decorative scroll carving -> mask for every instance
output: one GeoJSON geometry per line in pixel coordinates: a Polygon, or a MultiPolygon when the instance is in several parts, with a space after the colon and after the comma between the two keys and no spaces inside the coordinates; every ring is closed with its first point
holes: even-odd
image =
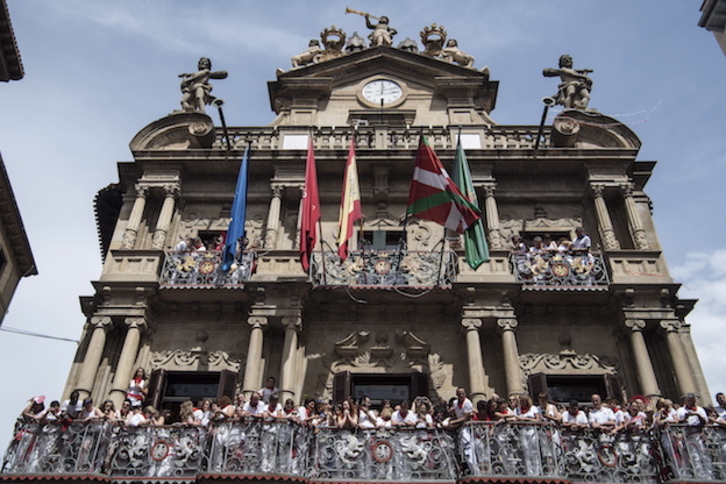
{"type": "Polygon", "coordinates": [[[229,369],[233,371],[238,371],[245,365],[242,356],[237,354],[230,354],[222,350],[209,352],[194,350],[188,350],[176,349],[174,350],[164,350],[156,352],[152,352],[149,359],[150,365],[152,370],[163,368],[169,368],[193,366],[197,363],[201,365],[219,369],[229,369]]]}
{"type": "Polygon", "coordinates": [[[616,363],[609,357],[590,354],[578,354],[574,352],[564,351],[558,354],[550,354],[528,353],[520,355],[519,359],[522,372],[527,374],[540,371],[549,370],[564,370],[587,371],[601,373],[617,373],[618,367],[616,363]]]}

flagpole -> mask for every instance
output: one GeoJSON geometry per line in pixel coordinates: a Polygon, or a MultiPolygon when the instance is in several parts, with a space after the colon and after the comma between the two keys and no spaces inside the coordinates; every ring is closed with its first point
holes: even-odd
{"type": "Polygon", "coordinates": [[[437,278],[437,285],[441,287],[441,273],[443,264],[443,260],[445,245],[446,231],[447,231],[446,227],[443,227],[443,232],[441,242],[440,258],[439,267],[437,278]]]}
{"type": "MultiPolygon", "coordinates": [[[[323,232],[321,220],[322,219],[318,218],[318,228],[320,235],[319,239],[319,243],[321,251],[321,262],[323,274],[322,275],[323,285],[327,285],[327,274],[325,256],[324,248],[323,243],[323,232]]],[[[314,127],[310,127],[310,133],[311,141],[314,147],[314,127]]]]}

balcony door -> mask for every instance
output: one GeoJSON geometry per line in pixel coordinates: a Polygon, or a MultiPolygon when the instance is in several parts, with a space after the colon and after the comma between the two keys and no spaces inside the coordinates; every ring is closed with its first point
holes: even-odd
{"type": "Polygon", "coordinates": [[[358,400],[366,396],[370,398],[374,408],[381,408],[384,400],[389,400],[395,406],[405,399],[411,401],[417,396],[423,395],[428,396],[429,382],[428,375],[418,372],[414,372],[406,374],[359,374],[346,371],[337,373],[334,378],[333,391],[333,401],[339,402],[349,397],[358,400]]]}
{"type": "Polygon", "coordinates": [[[170,412],[172,422],[178,421],[179,408],[184,401],[191,400],[196,406],[199,401],[207,398],[216,401],[224,394],[234,400],[235,387],[237,376],[236,372],[225,370],[217,372],[170,371],[159,369],[152,372],[149,384],[149,393],[146,401],[161,411],[166,410],[170,412]]]}

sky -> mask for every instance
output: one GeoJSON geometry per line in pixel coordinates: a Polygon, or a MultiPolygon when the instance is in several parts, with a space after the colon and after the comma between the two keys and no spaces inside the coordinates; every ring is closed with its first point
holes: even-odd
{"type": "MultiPolygon", "coordinates": [[[[726,309],[726,230],[720,204],[726,172],[726,60],[711,33],[698,27],[700,2],[676,0],[610,1],[581,0],[574,9],[571,0],[480,0],[449,2],[424,0],[323,2],[307,0],[264,2],[241,0],[123,0],[7,0],[25,71],[25,79],[0,84],[0,147],[40,274],[22,280],[3,323],[5,327],[78,340],[85,322],[77,297],[94,294],[90,281],[100,278],[101,258],[93,211],[93,198],[100,189],[118,180],[116,162],[133,160],[127,144],[141,128],[179,108],[179,73],[194,71],[200,56],[211,57],[214,70],[228,70],[229,78],[214,82],[214,95],[225,100],[225,117],[229,126],[262,126],[272,121],[266,82],[274,80],[276,68],[290,69],[290,57],[303,51],[323,28],[335,25],[350,34],[368,35],[363,17],[345,13],[346,7],[388,17],[398,32],[395,43],[409,37],[417,41],[424,25],[442,24],[463,50],[475,57],[477,69],[489,65],[492,79],[500,82],[494,121],[504,125],[538,125],[542,110],[541,98],[555,94],[558,80],[541,76],[542,68],[556,67],[560,54],[572,54],[576,69],[591,68],[594,84],[590,106],[631,126],[643,143],[638,160],[659,162],[645,191],[653,201],[655,223],[674,279],[683,284],[679,296],[700,300],[688,319],[711,392],[726,391],[726,335],[722,327],[726,309]]],[[[0,408],[0,450],[11,440],[13,422],[29,398],[40,394],[59,400],[77,344],[0,331],[0,373],[5,390],[0,408]]]]}

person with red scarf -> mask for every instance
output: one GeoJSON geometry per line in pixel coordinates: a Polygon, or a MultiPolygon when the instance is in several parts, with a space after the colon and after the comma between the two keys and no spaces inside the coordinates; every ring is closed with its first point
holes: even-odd
{"type": "Polygon", "coordinates": [[[147,380],[144,368],[139,367],[136,371],[134,376],[129,383],[127,393],[127,397],[131,402],[132,407],[142,405],[147,393],[147,380]]]}
{"type": "Polygon", "coordinates": [[[265,404],[269,404],[271,395],[276,395],[280,390],[276,386],[276,379],[270,375],[267,380],[265,386],[259,392],[261,396],[262,400],[265,404]]]}

